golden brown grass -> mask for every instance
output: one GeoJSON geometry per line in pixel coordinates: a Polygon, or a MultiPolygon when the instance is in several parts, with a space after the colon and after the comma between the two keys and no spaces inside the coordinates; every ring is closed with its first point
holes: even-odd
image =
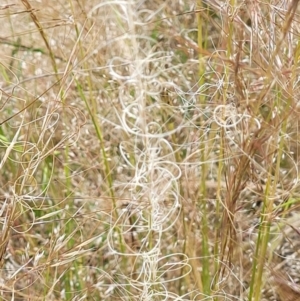
{"type": "Polygon", "coordinates": [[[1,191],[0,226],[0,295],[2,300],[267,300],[299,300],[299,281],[298,277],[299,199],[298,167],[299,163],[299,46],[300,12],[297,1],[200,1],[74,1],[22,1],[14,3],[4,1],[0,7],[1,24],[0,33],[1,115],[0,126],[1,191]]]}

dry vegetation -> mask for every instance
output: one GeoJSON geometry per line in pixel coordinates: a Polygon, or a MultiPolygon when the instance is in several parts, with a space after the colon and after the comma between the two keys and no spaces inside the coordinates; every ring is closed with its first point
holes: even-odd
{"type": "Polygon", "coordinates": [[[300,45],[299,41],[300,9],[296,0],[226,0],[164,0],[115,0],[5,1],[0,4],[0,81],[1,97],[0,158],[1,162],[0,185],[1,202],[0,213],[0,300],[215,300],[263,300],[300,301],[300,268],[299,153],[300,45]]]}

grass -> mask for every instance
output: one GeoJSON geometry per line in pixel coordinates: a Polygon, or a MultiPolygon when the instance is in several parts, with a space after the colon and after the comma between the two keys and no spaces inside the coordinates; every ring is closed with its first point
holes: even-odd
{"type": "Polygon", "coordinates": [[[56,2],[23,0],[13,4],[5,1],[0,6],[2,25],[0,31],[1,116],[0,125],[1,191],[0,226],[0,299],[7,300],[238,300],[258,301],[262,300],[295,301],[300,300],[299,266],[299,139],[299,14],[298,1],[162,1],[80,1],[68,0],[56,2]]]}

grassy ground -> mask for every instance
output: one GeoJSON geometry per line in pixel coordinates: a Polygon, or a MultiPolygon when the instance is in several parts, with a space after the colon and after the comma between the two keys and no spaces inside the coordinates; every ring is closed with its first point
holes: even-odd
{"type": "Polygon", "coordinates": [[[299,117],[300,11],[297,0],[242,1],[238,0],[216,1],[158,1],[99,1],[93,0],[35,1],[1,1],[0,54],[1,123],[0,132],[0,191],[1,197],[0,220],[0,296],[1,300],[233,300],[263,300],[300,301],[299,230],[299,117]]]}

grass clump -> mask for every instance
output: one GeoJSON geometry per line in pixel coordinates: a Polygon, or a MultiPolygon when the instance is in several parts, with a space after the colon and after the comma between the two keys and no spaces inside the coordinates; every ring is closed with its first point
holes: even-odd
{"type": "Polygon", "coordinates": [[[299,300],[299,211],[298,157],[299,149],[298,121],[299,111],[299,14],[298,1],[267,2],[259,1],[100,1],[62,1],[55,3],[25,0],[14,4],[5,1],[0,8],[2,26],[0,30],[1,86],[0,156],[1,160],[0,257],[1,270],[0,295],[3,300],[273,300],[299,300]]]}

